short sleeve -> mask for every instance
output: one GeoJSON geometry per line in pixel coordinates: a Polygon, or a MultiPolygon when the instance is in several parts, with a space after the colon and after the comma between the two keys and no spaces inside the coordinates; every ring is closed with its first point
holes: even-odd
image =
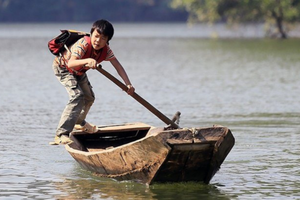
{"type": "Polygon", "coordinates": [[[105,59],[105,61],[109,61],[115,58],[115,56],[113,52],[109,46],[108,44],[107,46],[107,55],[105,59]]]}
{"type": "Polygon", "coordinates": [[[72,45],[70,51],[72,52],[71,56],[75,56],[77,59],[81,59],[85,54],[86,53],[88,48],[88,44],[84,37],[80,39],[77,42],[72,45]]]}

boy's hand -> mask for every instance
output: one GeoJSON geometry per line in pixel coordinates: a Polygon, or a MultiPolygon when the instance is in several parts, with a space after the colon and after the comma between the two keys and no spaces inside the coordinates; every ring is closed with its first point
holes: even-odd
{"type": "Polygon", "coordinates": [[[88,59],[87,60],[87,64],[86,62],[85,67],[89,68],[96,69],[97,65],[97,63],[95,59],[90,58],[88,59]]]}
{"type": "Polygon", "coordinates": [[[127,89],[128,88],[127,92],[129,95],[133,95],[135,90],[135,88],[131,85],[127,85],[127,89]]]}

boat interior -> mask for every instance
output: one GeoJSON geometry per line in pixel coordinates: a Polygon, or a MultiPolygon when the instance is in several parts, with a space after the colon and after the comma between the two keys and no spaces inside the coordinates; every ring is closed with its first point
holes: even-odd
{"type": "Polygon", "coordinates": [[[108,126],[104,126],[98,127],[98,132],[91,134],[80,131],[76,131],[71,133],[70,137],[73,142],[69,146],[74,149],[88,152],[99,151],[117,147],[143,138],[147,135],[152,127],[146,124],[140,123],[133,124],[115,125],[108,126]]]}

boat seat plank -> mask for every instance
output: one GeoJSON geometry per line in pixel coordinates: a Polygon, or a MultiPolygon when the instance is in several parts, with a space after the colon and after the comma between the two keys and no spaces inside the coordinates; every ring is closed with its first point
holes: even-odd
{"type": "MultiPolygon", "coordinates": [[[[139,123],[132,123],[117,125],[116,125],[98,126],[98,131],[94,133],[90,133],[93,134],[109,133],[114,132],[124,132],[128,131],[143,130],[148,130],[152,127],[150,125],[143,123],[137,122],[139,123]]],[[[75,135],[85,135],[86,133],[86,132],[79,130],[73,130],[72,134],[75,135]]]]}

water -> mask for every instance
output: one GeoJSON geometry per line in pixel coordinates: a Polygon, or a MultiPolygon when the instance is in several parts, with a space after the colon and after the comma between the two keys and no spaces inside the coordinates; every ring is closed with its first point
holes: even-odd
{"type": "MultiPolygon", "coordinates": [[[[60,115],[68,99],[65,90],[54,77],[51,67],[53,57],[47,49],[47,41],[57,34],[59,29],[68,28],[89,31],[89,24],[18,24],[1,24],[0,29],[0,36],[2,43],[0,50],[1,73],[0,108],[0,199],[162,199],[300,199],[300,170],[299,166],[300,156],[299,127],[300,113],[299,81],[300,63],[299,52],[300,40],[295,39],[283,40],[274,40],[262,39],[260,30],[255,30],[243,39],[209,39],[212,30],[204,27],[188,28],[181,24],[163,25],[133,25],[115,24],[116,36],[111,42],[111,46],[117,56],[126,69],[137,92],[163,113],[171,118],[178,109],[182,114],[180,123],[181,127],[206,127],[217,123],[229,127],[236,138],[236,144],[209,186],[199,183],[159,184],[148,186],[130,182],[121,182],[97,177],[82,169],[78,165],[62,146],[51,146],[47,143],[53,140],[55,129],[60,115]]],[[[88,121],[101,125],[139,121],[156,126],[165,126],[162,122],[133,99],[96,71],[89,71],[88,75],[96,93],[96,100],[88,116],[88,121]]],[[[104,68],[117,76],[109,63],[103,63],[104,68]]]]}

